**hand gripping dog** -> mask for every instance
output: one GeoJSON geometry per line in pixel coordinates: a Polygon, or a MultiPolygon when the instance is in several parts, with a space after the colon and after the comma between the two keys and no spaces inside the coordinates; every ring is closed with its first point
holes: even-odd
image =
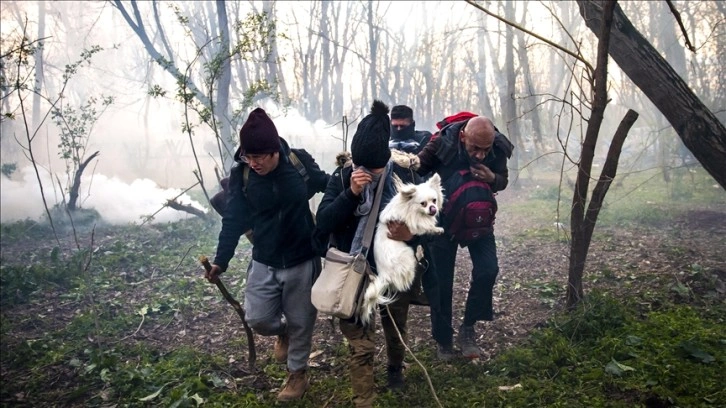
{"type": "Polygon", "coordinates": [[[377,273],[367,288],[361,310],[361,322],[365,324],[369,322],[377,304],[386,305],[396,299],[386,293],[390,291],[404,292],[410,288],[415,276],[417,263],[415,250],[405,242],[392,240],[389,236],[388,222],[400,222],[406,225],[410,232],[414,235],[439,234],[444,232],[443,228],[437,226],[437,214],[440,210],[443,200],[441,181],[438,174],[434,174],[428,181],[420,184],[404,184],[398,177],[394,176],[394,181],[397,193],[381,212],[378,223],[373,246],[377,273]]]}

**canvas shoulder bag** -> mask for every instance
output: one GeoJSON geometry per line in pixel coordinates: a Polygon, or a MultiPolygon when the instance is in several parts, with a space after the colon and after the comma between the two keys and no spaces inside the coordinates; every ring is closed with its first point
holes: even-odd
{"type": "Polygon", "coordinates": [[[369,275],[372,273],[367,258],[379,212],[381,198],[386,177],[384,175],[378,185],[372,208],[369,215],[364,232],[361,252],[357,254],[350,254],[333,247],[329,248],[324,259],[322,271],[312,286],[311,301],[319,312],[343,319],[349,319],[357,315],[366,289],[369,282],[369,275]]]}

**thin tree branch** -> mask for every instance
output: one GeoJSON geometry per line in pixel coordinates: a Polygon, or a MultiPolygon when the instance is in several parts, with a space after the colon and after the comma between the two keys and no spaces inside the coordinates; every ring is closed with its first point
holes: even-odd
{"type": "MultiPolygon", "coordinates": [[[[46,198],[38,167],[32,148],[32,141],[35,134],[31,137],[25,108],[23,105],[23,96],[19,84],[16,84],[16,88],[20,103],[25,133],[28,144],[27,149],[38,183],[45,211],[58,246],[61,246],[46,198]]],[[[23,39],[21,42],[21,49],[25,49],[26,45],[25,45],[27,30],[27,18],[23,30],[23,39]]],[[[17,68],[18,74],[21,70],[22,58],[18,58],[17,68]]]]}
{"type": "Polygon", "coordinates": [[[608,190],[617,173],[618,164],[623,145],[629,131],[639,116],[639,114],[631,109],[626,114],[622,120],[614,135],[599,179],[593,190],[590,202],[584,220],[585,224],[584,228],[588,247],[601,208],[608,190]]]}
{"type": "Polygon", "coordinates": [[[685,40],[686,46],[691,52],[696,53],[696,49],[695,48],[690,41],[686,30],[681,19],[680,14],[677,10],[673,4],[671,0],[666,0],[666,4],[667,3],[671,12],[674,16],[681,30],[685,40]]]}
{"type": "Polygon", "coordinates": [[[167,200],[167,204],[164,204],[161,208],[151,215],[147,217],[145,217],[145,220],[140,224],[143,225],[147,222],[153,219],[155,215],[156,215],[168,206],[168,202],[170,201],[174,201],[182,195],[198,185],[199,183],[200,182],[196,182],[173,198],[169,200],[167,200]]]}
{"type": "Polygon", "coordinates": [[[472,0],[465,0],[467,3],[489,15],[501,21],[506,24],[511,26],[544,42],[549,45],[566,53],[584,64],[590,72],[594,72],[595,69],[581,56],[533,32],[526,29],[517,24],[495,14],[481,6],[472,0]]]}

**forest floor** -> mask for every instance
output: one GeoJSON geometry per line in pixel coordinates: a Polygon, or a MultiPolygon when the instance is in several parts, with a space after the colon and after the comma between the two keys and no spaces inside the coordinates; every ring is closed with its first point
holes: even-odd
{"type": "MultiPolygon", "coordinates": [[[[184,346],[212,355],[222,356],[229,363],[224,369],[233,381],[226,388],[258,390],[263,393],[274,392],[280,388],[279,374],[271,374],[273,337],[256,336],[257,369],[248,368],[245,334],[238,316],[212,285],[207,284],[196,261],[197,251],[209,251],[214,243],[218,226],[201,232],[187,231],[163,248],[158,246],[173,233],[163,228],[118,229],[103,227],[94,232],[92,266],[116,254],[114,275],[126,284],[103,286],[96,279],[95,290],[82,292],[52,287],[25,293],[20,288],[8,295],[7,267],[22,264],[29,266],[52,253],[58,242],[51,239],[41,240],[31,233],[2,240],[3,295],[2,320],[2,404],[35,405],[42,402],[52,405],[73,405],[90,398],[114,400],[102,390],[82,391],[72,399],[69,395],[79,377],[78,363],[35,365],[19,365],[19,353],[52,333],[64,331],[70,323],[86,313],[90,304],[104,316],[118,316],[116,338],[107,336],[104,321],[87,321],[86,342],[110,348],[120,343],[156,350],[162,355],[184,346]],[[167,266],[155,265],[155,257],[161,258],[164,248],[178,254],[173,262],[165,261],[167,266]],[[31,386],[34,377],[44,376],[44,387],[31,386]]],[[[669,292],[676,301],[684,302],[710,291],[723,302],[726,294],[726,202],[700,205],[670,216],[651,217],[648,222],[612,220],[597,228],[589,253],[584,280],[585,290],[602,289],[616,298],[623,296],[645,296],[650,292],[669,292]],[[708,273],[712,286],[702,287],[690,278],[698,271],[708,273]]],[[[533,329],[544,326],[552,316],[562,310],[567,278],[569,244],[567,227],[534,211],[525,211],[530,195],[512,188],[500,194],[496,228],[500,271],[495,289],[495,321],[476,323],[483,364],[507,349],[526,341],[533,329]]],[[[344,339],[333,320],[319,314],[314,336],[313,350],[310,361],[312,380],[348,376],[339,356],[344,339]]],[[[408,323],[410,348],[416,353],[433,353],[435,343],[431,340],[428,307],[412,305],[408,323]]],[[[466,249],[459,249],[454,292],[454,326],[458,328],[467,294],[471,263],[466,249]]],[[[238,258],[223,279],[235,297],[242,298],[243,277],[233,271],[247,265],[238,258]]],[[[385,369],[385,352],[380,334],[377,361],[379,376],[385,369]]],[[[61,236],[61,248],[75,248],[77,244],[72,233],[61,236]]],[[[85,234],[82,245],[89,245],[90,238],[85,234]]],[[[64,343],[54,342],[60,354],[64,343]]],[[[90,286],[93,279],[81,277],[90,286]]],[[[658,205],[647,211],[660,212],[658,205]]],[[[409,355],[407,365],[416,364],[409,355]]]]}

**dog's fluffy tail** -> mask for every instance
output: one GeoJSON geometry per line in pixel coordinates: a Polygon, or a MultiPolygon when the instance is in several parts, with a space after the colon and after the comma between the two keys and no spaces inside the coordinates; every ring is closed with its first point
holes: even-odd
{"type": "Polygon", "coordinates": [[[369,324],[375,312],[377,305],[386,305],[396,301],[396,296],[386,296],[386,292],[388,292],[388,286],[383,279],[374,278],[371,281],[366,290],[361,308],[361,312],[360,321],[365,325],[369,324]]]}

